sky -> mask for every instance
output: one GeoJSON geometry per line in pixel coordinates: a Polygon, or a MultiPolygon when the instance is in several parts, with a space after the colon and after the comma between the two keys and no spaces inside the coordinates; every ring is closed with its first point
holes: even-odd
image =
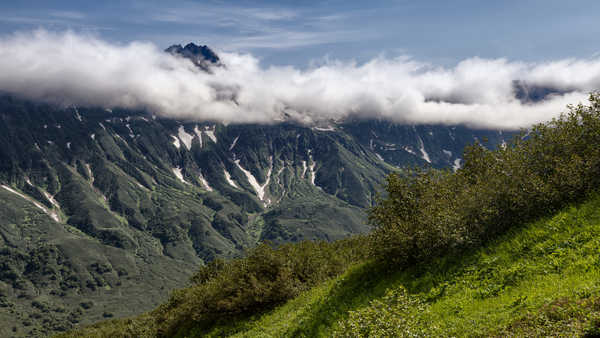
{"type": "Polygon", "coordinates": [[[585,103],[590,92],[600,90],[600,27],[597,23],[600,1],[470,1],[466,0],[444,1],[302,1],[154,1],[128,0],[116,1],[0,1],[0,91],[66,106],[120,107],[142,109],[165,117],[201,121],[209,120],[230,123],[274,123],[290,120],[307,124],[321,124],[351,118],[381,118],[401,123],[464,125],[480,128],[519,129],[557,117],[570,104],[585,103]],[[163,52],[169,45],[189,42],[208,45],[216,51],[225,66],[215,67],[208,73],[201,71],[188,60],[163,52]],[[528,102],[521,93],[551,93],[528,102]]]}
{"type": "Polygon", "coordinates": [[[149,41],[164,49],[174,43],[196,42],[224,51],[252,53],[264,65],[291,65],[302,67],[326,58],[364,62],[381,55],[392,57],[407,55],[423,61],[448,66],[470,57],[497,58],[525,61],[541,61],[572,57],[582,58],[591,57],[600,52],[600,27],[597,23],[600,1],[528,0],[480,1],[474,0],[436,1],[427,0],[415,1],[396,0],[290,1],[166,1],[142,0],[98,1],[68,0],[20,1],[0,1],[0,33],[6,34],[40,28],[56,31],[71,30],[93,34],[111,42],[149,41]]]}

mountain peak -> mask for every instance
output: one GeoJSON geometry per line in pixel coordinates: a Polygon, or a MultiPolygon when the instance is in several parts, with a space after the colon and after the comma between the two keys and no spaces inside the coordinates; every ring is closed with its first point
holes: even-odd
{"type": "Polygon", "coordinates": [[[206,45],[197,45],[193,43],[189,43],[183,47],[179,44],[172,45],[164,51],[176,56],[180,56],[191,60],[194,64],[200,68],[205,71],[209,71],[210,67],[215,66],[222,66],[220,59],[217,54],[206,45]]]}

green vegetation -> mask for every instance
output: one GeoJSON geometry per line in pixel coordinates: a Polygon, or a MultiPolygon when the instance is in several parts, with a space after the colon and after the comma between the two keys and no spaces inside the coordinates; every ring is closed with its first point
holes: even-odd
{"type": "Polygon", "coordinates": [[[274,310],[246,320],[214,327],[208,336],[265,337],[295,336],[314,337],[344,336],[357,337],[420,336],[550,336],[561,332],[565,337],[597,333],[600,315],[600,265],[597,257],[600,252],[600,195],[595,195],[583,204],[567,208],[555,215],[514,229],[474,252],[434,259],[428,264],[414,266],[402,271],[391,271],[385,266],[370,262],[355,265],[340,277],[322,284],[274,310]]]}
{"type": "Polygon", "coordinates": [[[460,256],[439,258],[426,265],[416,266],[386,277],[387,289],[385,295],[372,300],[368,306],[355,309],[325,332],[356,336],[384,336],[390,332],[399,332],[407,336],[547,336],[560,333],[568,337],[597,331],[600,315],[600,265],[598,259],[600,247],[600,196],[597,195],[581,205],[568,208],[554,216],[511,231],[473,253],[466,253],[460,256]]]}
{"type": "Polygon", "coordinates": [[[516,138],[511,146],[495,150],[476,144],[465,150],[465,167],[457,172],[418,169],[401,176],[395,173],[389,176],[386,194],[371,211],[370,220],[377,228],[368,236],[330,243],[307,242],[274,248],[264,245],[250,251],[246,257],[225,262],[219,260],[200,270],[193,278],[194,286],[173,293],[169,302],[154,311],[135,319],[105,322],[70,335],[121,336],[151,335],[184,336],[349,336],[353,337],[416,336],[498,336],[597,335],[600,330],[600,212],[600,147],[600,95],[592,94],[589,106],[578,105],[558,119],[534,127],[526,137],[516,138]]]}
{"type": "Polygon", "coordinates": [[[85,335],[112,336],[116,335],[137,336],[145,334],[171,336],[203,335],[213,328],[216,323],[228,323],[232,320],[241,320],[253,313],[261,313],[297,296],[303,292],[344,272],[349,266],[362,260],[367,253],[366,241],[360,235],[352,238],[331,243],[306,241],[294,244],[285,244],[275,248],[264,243],[249,251],[245,257],[228,261],[216,260],[199,270],[192,278],[192,287],[175,291],[168,302],[152,312],[135,319],[113,321],[90,327],[88,331],[71,333],[76,336],[85,335]]]}
{"type": "Polygon", "coordinates": [[[441,255],[455,254],[466,249],[479,246],[516,225],[555,212],[569,203],[580,200],[600,186],[600,116],[600,95],[590,95],[591,106],[572,106],[569,112],[550,122],[534,126],[526,138],[515,138],[511,146],[490,151],[478,143],[465,149],[465,166],[457,172],[416,170],[406,178],[395,174],[389,175],[387,189],[388,195],[371,210],[370,219],[377,227],[372,236],[374,254],[378,259],[392,262],[395,266],[404,267],[441,255]]]}
{"type": "MultiPolygon", "coordinates": [[[[555,215],[514,229],[474,252],[432,260],[429,264],[414,266],[402,271],[392,271],[374,262],[360,263],[351,267],[339,277],[326,281],[272,310],[246,317],[218,321],[213,327],[197,326],[181,336],[236,336],[240,337],[321,336],[381,337],[393,335],[434,336],[545,336],[562,333],[567,337],[597,332],[600,315],[600,265],[597,257],[600,252],[600,196],[596,195],[583,204],[567,208],[555,215]]],[[[104,322],[66,336],[94,336],[98,337],[156,335],[154,318],[149,314],[135,319],[104,322]]]]}

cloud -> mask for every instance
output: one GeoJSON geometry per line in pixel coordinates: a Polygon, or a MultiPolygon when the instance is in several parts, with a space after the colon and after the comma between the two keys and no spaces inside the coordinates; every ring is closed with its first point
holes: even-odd
{"type": "Polygon", "coordinates": [[[214,69],[213,74],[208,74],[196,68],[187,60],[169,55],[151,43],[135,42],[123,45],[110,43],[95,37],[71,32],[55,33],[39,30],[31,33],[20,33],[0,38],[0,90],[33,99],[67,105],[135,108],[148,110],[159,115],[180,119],[220,121],[230,123],[274,123],[287,120],[309,123],[354,117],[387,119],[401,123],[462,124],[477,127],[509,129],[523,127],[555,117],[570,103],[584,102],[589,92],[600,88],[600,59],[572,59],[538,63],[513,62],[503,59],[469,58],[450,68],[437,67],[405,57],[390,59],[380,57],[363,64],[328,60],[305,69],[278,66],[262,67],[256,58],[249,54],[219,53],[226,67],[214,69]],[[539,101],[517,96],[516,83],[523,89],[544,93],[539,101]]]}
{"type": "Polygon", "coordinates": [[[261,48],[270,49],[286,49],[311,46],[336,42],[343,42],[352,41],[360,33],[357,31],[343,31],[315,32],[300,32],[284,30],[273,30],[275,31],[260,33],[262,34],[240,37],[232,37],[226,42],[221,42],[221,47],[227,50],[234,50],[257,49],[261,48]]]}
{"type": "Polygon", "coordinates": [[[54,10],[47,13],[51,16],[64,19],[74,20],[78,20],[85,19],[86,15],[83,13],[76,11],[68,11],[54,10]]]}

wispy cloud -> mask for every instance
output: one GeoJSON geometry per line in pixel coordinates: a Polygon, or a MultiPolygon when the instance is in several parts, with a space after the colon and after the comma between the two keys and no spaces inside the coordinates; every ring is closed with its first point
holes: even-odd
{"type": "Polygon", "coordinates": [[[53,10],[52,10],[48,12],[49,16],[62,19],[73,20],[81,20],[87,17],[84,13],[76,11],[53,10]]]}
{"type": "Polygon", "coordinates": [[[28,16],[14,15],[8,15],[6,16],[0,16],[0,21],[10,23],[28,24],[33,25],[51,24],[55,24],[64,23],[64,21],[58,19],[52,18],[44,18],[28,16]]]}
{"type": "MultiPolygon", "coordinates": [[[[138,39],[142,38],[154,41],[165,41],[165,45],[180,42],[182,37],[196,35],[193,41],[198,41],[229,50],[246,51],[271,50],[275,53],[281,50],[343,42],[369,38],[369,30],[340,24],[356,13],[347,13],[340,11],[317,10],[308,6],[293,6],[274,3],[253,7],[240,4],[215,1],[196,2],[192,1],[162,2],[127,0],[122,3],[119,11],[107,18],[108,13],[92,13],[81,10],[64,10],[45,8],[25,11],[16,9],[0,15],[0,22],[20,30],[26,25],[54,30],[60,29],[103,30],[109,27],[130,32],[125,41],[129,38],[138,39]],[[171,37],[170,41],[160,38],[167,35],[171,37]]],[[[123,37],[119,36],[112,39],[123,41],[123,37]]]]}
{"type": "Polygon", "coordinates": [[[37,27],[43,27],[53,29],[80,29],[88,31],[112,30],[116,29],[113,27],[109,27],[92,23],[85,20],[87,17],[84,13],[75,11],[49,10],[45,10],[40,12],[31,11],[31,13],[8,13],[5,15],[0,15],[0,23],[4,23],[21,25],[25,25],[37,27]]]}
{"type": "Polygon", "coordinates": [[[267,22],[291,20],[297,17],[300,13],[296,10],[281,8],[252,8],[236,6],[225,6],[221,5],[217,6],[204,4],[192,3],[178,3],[177,6],[169,6],[152,9],[149,9],[154,13],[149,15],[149,19],[160,22],[166,22],[186,24],[204,24],[213,22],[228,21],[236,22],[244,26],[256,26],[261,24],[261,21],[267,22]]]}
{"type": "Polygon", "coordinates": [[[306,9],[293,9],[281,7],[269,7],[253,8],[220,4],[216,5],[192,3],[187,2],[170,7],[152,10],[148,17],[157,22],[171,23],[201,27],[203,31],[202,35],[205,41],[214,41],[213,45],[229,50],[280,49],[285,49],[352,40],[365,37],[365,29],[341,29],[331,23],[347,18],[345,14],[340,13],[328,15],[316,14],[306,9]]]}
{"type": "Polygon", "coordinates": [[[281,30],[283,31],[268,32],[263,34],[250,36],[231,38],[226,42],[220,44],[220,47],[229,50],[243,50],[264,48],[271,49],[286,49],[324,44],[329,43],[351,41],[355,39],[357,35],[364,37],[365,33],[360,31],[309,32],[303,32],[289,31],[281,30]]]}
{"type": "Polygon", "coordinates": [[[247,15],[254,18],[258,19],[271,21],[288,20],[298,17],[299,12],[289,9],[280,9],[258,8],[240,8],[239,10],[240,14],[247,15]]]}

